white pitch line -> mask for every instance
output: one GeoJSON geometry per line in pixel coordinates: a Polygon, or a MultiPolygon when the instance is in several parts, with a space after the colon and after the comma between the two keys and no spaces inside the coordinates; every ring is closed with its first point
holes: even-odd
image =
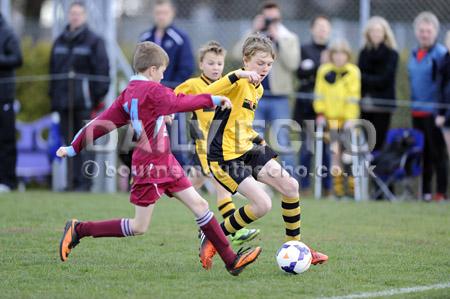
{"type": "Polygon", "coordinates": [[[414,293],[427,291],[430,290],[436,290],[441,289],[450,288],[450,282],[446,282],[448,283],[443,283],[425,286],[421,286],[405,288],[392,289],[384,291],[374,292],[370,292],[340,296],[330,297],[324,297],[321,299],[344,299],[367,298],[372,298],[386,296],[392,296],[400,294],[414,293]]]}

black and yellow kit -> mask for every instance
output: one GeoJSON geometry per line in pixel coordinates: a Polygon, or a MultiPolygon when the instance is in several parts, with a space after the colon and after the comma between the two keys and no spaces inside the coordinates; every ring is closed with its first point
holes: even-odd
{"type": "MultiPolygon", "coordinates": [[[[200,166],[204,175],[208,175],[210,172],[207,161],[207,137],[210,125],[214,115],[214,108],[208,108],[206,109],[199,109],[193,112],[190,124],[190,134],[194,141],[195,145],[195,153],[193,159],[194,166],[200,166]]],[[[199,77],[189,79],[177,86],[174,92],[177,94],[181,93],[193,95],[205,93],[205,89],[213,82],[203,74],[199,77]]]]}
{"type": "MultiPolygon", "coordinates": [[[[240,183],[251,175],[256,179],[261,169],[272,159],[278,156],[269,146],[256,144],[262,140],[257,133],[253,130],[252,125],[256,108],[264,90],[261,85],[255,86],[246,79],[239,79],[233,71],[226,76],[210,85],[205,91],[217,95],[227,96],[232,102],[233,106],[231,110],[216,109],[215,115],[208,134],[208,161],[211,172],[219,183],[231,193],[235,193],[240,183]]],[[[299,197],[289,198],[282,196],[282,213],[285,224],[286,240],[300,240],[300,214],[299,197]]],[[[232,212],[221,224],[222,229],[226,235],[232,234],[258,219],[248,204],[232,212]]]]}
{"type": "Polygon", "coordinates": [[[233,106],[232,109],[224,110],[217,108],[208,134],[208,152],[207,156],[210,169],[217,181],[223,185],[230,193],[235,193],[239,184],[246,178],[252,174],[256,179],[259,170],[270,160],[278,155],[269,147],[265,146],[255,145],[254,142],[260,139],[259,134],[252,127],[258,102],[262,96],[263,92],[263,88],[260,84],[256,86],[244,78],[239,80],[234,70],[221,79],[213,83],[206,88],[204,92],[216,95],[222,95],[228,97],[231,101],[233,106]]]}

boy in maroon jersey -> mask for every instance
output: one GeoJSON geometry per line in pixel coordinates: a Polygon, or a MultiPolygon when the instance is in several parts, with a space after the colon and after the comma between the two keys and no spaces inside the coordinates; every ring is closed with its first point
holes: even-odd
{"type": "Polygon", "coordinates": [[[169,62],[168,56],[162,48],[151,42],[144,42],[137,45],[133,61],[133,67],[138,74],[132,77],[127,87],[109,108],[79,131],[70,146],[58,148],[57,155],[61,157],[74,156],[96,139],[115,129],[131,122],[138,140],[132,159],[133,184],[131,190],[130,200],[135,206],[135,217],[131,219],[119,219],[91,222],[81,222],[75,219],[67,221],[60,244],[60,259],[66,261],[71,250],[79,243],[80,239],[88,236],[99,237],[124,237],[144,234],[148,228],[156,201],[164,194],[175,197],[187,206],[193,213],[200,228],[218,251],[228,270],[232,275],[237,275],[249,264],[256,260],[261,251],[260,246],[253,249],[234,253],[219,224],[208,207],[208,203],[198,194],[184,174],[183,170],[170,151],[170,144],[163,117],[173,113],[190,111],[221,105],[223,110],[231,108],[231,103],[227,97],[204,94],[196,96],[176,95],[169,89],[159,83],[169,62]]]}

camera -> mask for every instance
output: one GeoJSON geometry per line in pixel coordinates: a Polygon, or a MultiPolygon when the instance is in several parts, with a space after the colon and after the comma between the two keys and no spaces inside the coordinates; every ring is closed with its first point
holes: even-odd
{"type": "Polygon", "coordinates": [[[277,21],[271,18],[265,18],[264,21],[264,26],[262,30],[263,31],[267,31],[270,25],[275,21],[277,21]]]}

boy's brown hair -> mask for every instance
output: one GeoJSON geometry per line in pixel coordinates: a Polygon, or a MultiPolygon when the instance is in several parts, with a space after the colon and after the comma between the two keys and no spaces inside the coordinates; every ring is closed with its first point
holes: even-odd
{"type": "Polygon", "coordinates": [[[221,55],[225,57],[226,55],[226,50],[222,47],[220,43],[216,41],[209,41],[208,43],[204,45],[199,48],[199,61],[202,62],[204,58],[207,53],[211,52],[217,55],[221,55]]]}
{"type": "Polygon", "coordinates": [[[137,44],[134,55],[133,60],[133,69],[137,72],[142,72],[146,71],[150,67],[154,66],[158,68],[162,66],[167,66],[169,63],[169,58],[166,52],[159,46],[152,42],[146,41],[137,44]]]}
{"type": "Polygon", "coordinates": [[[255,33],[248,36],[243,45],[242,53],[244,59],[249,59],[254,56],[258,51],[262,52],[267,53],[271,55],[274,60],[276,57],[272,42],[268,37],[264,35],[259,33],[255,33]]]}

